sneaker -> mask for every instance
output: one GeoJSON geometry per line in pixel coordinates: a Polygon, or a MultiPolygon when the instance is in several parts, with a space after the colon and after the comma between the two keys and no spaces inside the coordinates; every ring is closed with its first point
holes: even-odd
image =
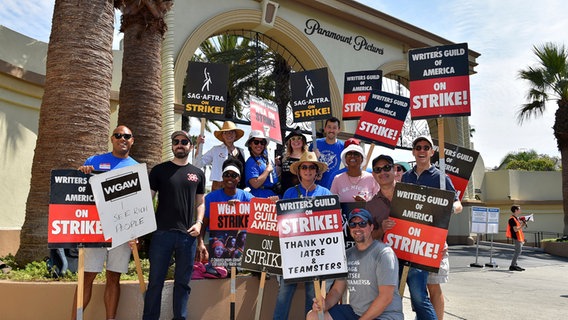
{"type": "Polygon", "coordinates": [[[516,266],[510,266],[509,269],[509,271],[517,271],[515,267],[516,266]]]}
{"type": "Polygon", "coordinates": [[[525,271],[525,268],[524,268],[517,266],[516,265],[517,271],[525,271]]]}

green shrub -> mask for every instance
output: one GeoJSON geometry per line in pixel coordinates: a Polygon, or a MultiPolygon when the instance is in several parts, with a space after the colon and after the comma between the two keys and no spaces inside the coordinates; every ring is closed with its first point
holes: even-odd
{"type": "MultiPolygon", "coordinates": [[[[9,255],[4,257],[0,257],[0,260],[7,266],[12,269],[6,273],[0,272],[0,280],[27,281],[77,281],[77,274],[67,271],[65,275],[58,277],[48,267],[46,260],[40,261],[35,261],[28,264],[22,268],[17,264],[13,255],[9,255]]],[[[131,260],[129,264],[128,272],[121,275],[121,280],[129,281],[127,280],[137,281],[138,277],[134,260],[131,260]]],[[[149,269],[149,259],[140,259],[141,267],[144,278],[146,281],[148,279],[149,269]]],[[[95,279],[95,282],[105,282],[105,273],[103,269],[103,272],[99,273],[95,279]]],[[[167,279],[173,279],[173,270],[174,266],[173,265],[168,270],[167,279]]]]}

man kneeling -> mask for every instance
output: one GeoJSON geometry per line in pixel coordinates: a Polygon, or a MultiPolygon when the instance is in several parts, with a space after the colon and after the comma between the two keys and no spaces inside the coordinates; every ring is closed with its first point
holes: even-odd
{"type": "Polygon", "coordinates": [[[325,319],[368,319],[401,320],[405,317],[402,312],[402,302],[398,290],[398,260],[392,249],[381,241],[373,240],[371,233],[375,227],[372,223],[372,217],[367,210],[358,208],[350,212],[348,223],[351,234],[355,242],[355,246],[346,250],[348,269],[348,280],[335,280],[324,301],[319,301],[315,299],[311,310],[306,317],[307,320],[318,320],[318,311],[325,311],[325,319]],[[349,290],[349,304],[338,304],[345,290],[349,290]]]}

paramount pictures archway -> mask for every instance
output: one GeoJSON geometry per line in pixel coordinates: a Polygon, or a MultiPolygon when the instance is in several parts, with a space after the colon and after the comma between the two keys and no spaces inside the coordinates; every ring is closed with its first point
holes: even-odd
{"type": "MultiPolygon", "coordinates": [[[[201,43],[212,36],[240,30],[258,32],[274,40],[265,42],[271,49],[284,56],[291,54],[300,64],[291,65],[293,71],[315,69],[325,67],[329,68],[329,77],[333,114],[340,118],[343,89],[343,76],[346,71],[381,69],[385,78],[392,79],[406,87],[408,74],[407,51],[412,48],[449,44],[453,43],[444,39],[353,1],[344,0],[328,1],[320,0],[308,1],[257,1],[253,0],[209,1],[188,0],[177,2],[174,8],[173,45],[175,96],[175,104],[180,104],[182,99],[182,89],[188,63],[201,43]],[[358,41],[359,50],[354,49],[358,41]],[[361,47],[361,40],[366,46],[361,47]]],[[[447,142],[469,147],[469,125],[467,117],[446,118],[444,131],[447,142]]],[[[428,126],[433,137],[437,137],[437,126],[435,120],[428,120],[428,126]]],[[[472,74],[478,54],[470,50],[470,69],[472,74]]],[[[356,121],[347,121],[344,132],[354,132],[356,121]]],[[[413,136],[402,136],[402,147],[407,147],[413,136]]]]}

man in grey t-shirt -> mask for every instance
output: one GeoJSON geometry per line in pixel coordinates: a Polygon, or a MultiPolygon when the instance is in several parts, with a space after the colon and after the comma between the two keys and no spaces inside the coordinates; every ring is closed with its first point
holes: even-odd
{"type": "Polygon", "coordinates": [[[355,242],[355,246],[347,249],[348,280],[336,280],[323,301],[315,299],[311,310],[306,317],[307,320],[318,320],[318,311],[325,311],[325,319],[367,319],[400,320],[404,318],[402,311],[402,302],[398,290],[398,261],[392,248],[377,240],[373,240],[371,234],[374,227],[371,215],[366,209],[358,208],[350,212],[348,222],[351,234],[355,242]],[[350,304],[337,304],[346,290],[349,290],[350,304]]]}

